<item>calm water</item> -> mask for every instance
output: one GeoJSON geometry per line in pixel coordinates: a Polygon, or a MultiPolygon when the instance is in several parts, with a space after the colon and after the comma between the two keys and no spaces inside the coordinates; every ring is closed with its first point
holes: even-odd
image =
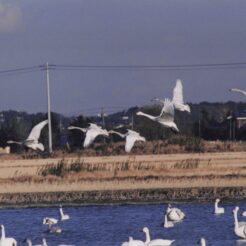
{"type": "MultiPolygon", "coordinates": [[[[136,239],[144,240],[144,235],[140,230],[145,226],[149,227],[152,239],[157,238],[176,239],[174,246],[186,246],[199,245],[198,241],[200,237],[205,237],[207,241],[207,245],[216,245],[220,246],[235,245],[246,245],[246,243],[237,239],[233,232],[233,223],[232,210],[235,205],[240,205],[240,211],[246,210],[246,202],[234,204],[223,204],[225,211],[224,215],[215,216],[213,213],[213,204],[180,204],[176,205],[186,213],[187,217],[185,221],[172,228],[166,229],[162,227],[163,217],[165,205],[126,205],[96,206],[64,207],[65,213],[69,214],[71,219],[64,222],[58,222],[64,231],[59,235],[45,233],[46,226],[42,225],[42,220],[45,216],[59,218],[58,208],[0,209],[0,223],[5,224],[6,235],[15,237],[18,241],[18,245],[27,245],[22,243],[23,239],[28,238],[32,239],[34,243],[41,243],[42,237],[45,237],[49,246],[53,246],[61,244],[73,244],[77,246],[87,245],[100,246],[114,246],[121,245],[122,241],[127,241],[129,236],[133,236],[136,239]]],[[[239,221],[244,219],[240,217],[239,221]]]]}

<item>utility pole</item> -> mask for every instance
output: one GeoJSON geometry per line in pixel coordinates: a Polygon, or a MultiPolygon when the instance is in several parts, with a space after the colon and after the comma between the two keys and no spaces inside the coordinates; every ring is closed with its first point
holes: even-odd
{"type": "Polygon", "coordinates": [[[46,66],[46,77],[47,87],[47,91],[48,107],[48,124],[49,140],[49,152],[51,155],[52,151],[52,136],[51,119],[51,113],[50,96],[50,90],[49,73],[49,66],[47,61],[46,66]]]}
{"type": "Polygon", "coordinates": [[[102,107],[101,110],[101,115],[102,123],[102,127],[105,128],[105,124],[104,115],[104,107],[102,107]]]}
{"type": "Polygon", "coordinates": [[[201,119],[199,117],[198,126],[199,130],[198,128],[199,134],[199,139],[201,139],[201,119]]]}
{"type": "Polygon", "coordinates": [[[230,125],[229,138],[230,142],[232,139],[232,116],[230,119],[230,125]]]}

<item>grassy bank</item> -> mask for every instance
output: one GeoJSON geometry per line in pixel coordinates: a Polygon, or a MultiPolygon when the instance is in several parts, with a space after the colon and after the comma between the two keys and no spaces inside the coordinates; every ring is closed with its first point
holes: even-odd
{"type": "Polygon", "coordinates": [[[82,196],[78,201],[87,202],[93,202],[93,197],[95,202],[114,201],[132,201],[133,197],[138,197],[137,201],[145,201],[141,196],[137,196],[135,192],[140,191],[144,191],[149,198],[155,200],[161,193],[160,191],[170,192],[174,194],[173,196],[160,197],[166,200],[171,199],[195,199],[196,195],[190,195],[189,189],[194,189],[201,193],[205,198],[208,194],[202,192],[212,193],[216,196],[237,197],[243,198],[244,193],[238,197],[238,192],[246,186],[246,152],[221,152],[219,153],[191,153],[156,155],[134,155],[87,157],[76,157],[40,159],[0,158],[0,196],[6,198],[0,198],[0,203],[6,203],[8,199],[12,202],[12,197],[18,197],[17,201],[35,202],[34,197],[37,197],[38,203],[42,203],[42,199],[46,202],[46,196],[49,203],[59,201],[59,197],[67,196],[68,202],[77,201],[76,197],[82,194],[90,194],[90,192],[95,192],[94,196],[82,196]],[[231,195],[227,195],[214,192],[217,188],[228,190],[233,189],[231,195]],[[158,191],[156,196],[149,195],[149,191],[158,191]],[[173,193],[174,189],[181,190],[185,190],[185,192],[177,192],[173,193]],[[57,194],[56,196],[46,195],[48,194],[57,194]]]}

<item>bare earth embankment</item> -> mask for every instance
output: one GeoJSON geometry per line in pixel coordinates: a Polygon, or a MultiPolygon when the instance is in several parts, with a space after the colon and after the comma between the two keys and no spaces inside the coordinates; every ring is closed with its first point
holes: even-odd
{"type": "Polygon", "coordinates": [[[25,204],[56,203],[93,203],[116,202],[157,202],[171,200],[208,200],[213,199],[217,196],[227,199],[244,199],[246,195],[246,152],[222,152],[220,153],[184,154],[142,155],[132,155],[100,157],[76,157],[41,159],[23,159],[7,157],[0,157],[0,204],[25,204]]]}

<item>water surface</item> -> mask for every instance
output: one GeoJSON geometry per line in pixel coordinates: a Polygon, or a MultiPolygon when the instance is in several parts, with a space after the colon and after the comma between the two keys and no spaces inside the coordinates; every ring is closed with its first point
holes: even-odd
{"type": "MultiPolygon", "coordinates": [[[[63,231],[60,235],[46,233],[46,226],[42,224],[42,220],[45,216],[59,218],[59,209],[54,207],[48,208],[34,208],[0,209],[0,223],[5,224],[6,235],[14,237],[18,240],[18,245],[27,245],[22,242],[25,238],[30,238],[35,244],[40,243],[44,236],[47,240],[48,246],[53,246],[61,244],[71,244],[79,246],[87,245],[100,246],[119,246],[123,241],[127,241],[129,236],[133,236],[136,239],[144,240],[144,235],[140,230],[146,226],[149,228],[152,239],[158,238],[169,239],[176,239],[174,246],[186,246],[199,245],[198,241],[203,236],[207,241],[207,245],[225,246],[238,245],[246,245],[246,241],[239,240],[233,233],[233,221],[232,210],[236,205],[240,205],[240,211],[246,210],[246,202],[231,204],[222,204],[225,209],[225,214],[217,216],[213,214],[213,204],[209,203],[203,204],[194,203],[180,204],[175,205],[183,210],[187,216],[183,222],[175,225],[175,227],[166,229],[161,226],[163,222],[164,212],[166,208],[166,204],[136,205],[116,205],[64,207],[64,212],[70,215],[71,219],[63,222],[59,222],[58,226],[62,227],[63,231]]],[[[239,216],[239,221],[244,220],[246,221],[243,217],[239,216]]]]}

